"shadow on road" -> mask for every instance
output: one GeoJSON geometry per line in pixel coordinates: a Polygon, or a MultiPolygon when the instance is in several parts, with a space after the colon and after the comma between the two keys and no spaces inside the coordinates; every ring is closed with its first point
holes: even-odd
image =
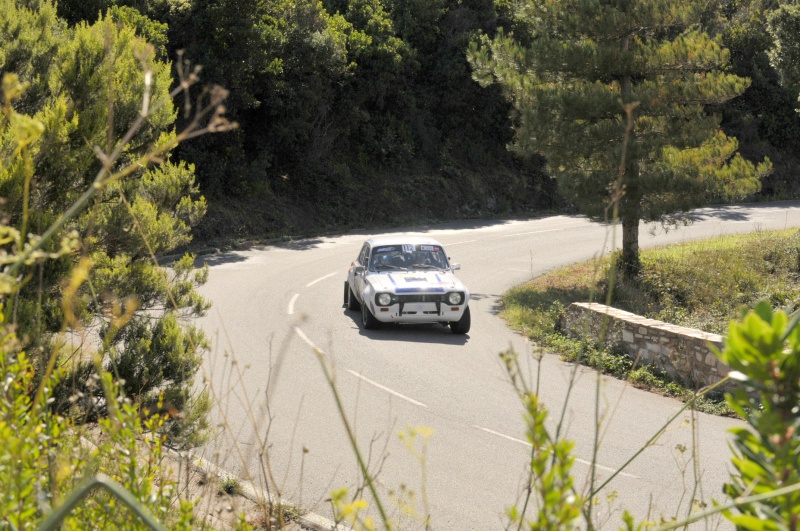
{"type": "Polygon", "coordinates": [[[490,307],[489,312],[493,315],[498,315],[503,309],[501,301],[502,299],[502,295],[494,294],[495,295],[488,294],[474,293],[470,293],[470,300],[474,300],[493,299],[494,301],[490,307]]]}
{"type": "Polygon", "coordinates": [[[693,211],[677,218],[693,222],[697,222],[715,219],[721,221],[747,221],[750,217],[746,212],[729,209],[717,208],[708,208],[701,211],[693,211]]]}
{"type": "Polygon", "coordinates": [[[794,201],[785,201],[787,202],[759,203],[755,203],[736,205],[725,205],[713,206],[697,209],[684,214],[685,219],[693,221],[700,221],[716,219],[722,221],[747,221],[752,219],[752,211],[766,211],[781,210],[794,207],[800,207],[800,202],[794,201]]]}
{"type": "Polygon", "coordinates": [[[210,254],[199,256],[195,259],[195,267],[201,267],[205,264],[207,264],[211,267],[233,263],[238,263],[246,261],[248,257],[235,253],[217,253],[213,254],[210,254]]]}
{"type": "MultiPolygon", "coordinates": [[[[324,243],[326,239],[338,238],[344,236],[362,236],[364,240],[377,235],[406,234],[406,233],[423,234],[448,230],[477,229],[506,225],[515,221],[523,220],[540,219],[546,217],[551,214],[543,214],[539,216],[529,216],[518,218],[496,219],[461,220],[432,225],[409,226],[393,228],[380,227],[370,230],[363,228],[359,228],[339,233],[331,233],[318,236],[288,241],[284,240],[277,240],[270,242],[261,242],[253,244],[246,248],[253,250],[265,250],[271,248],[281,248],[300,251],[315,249],[324,243]]],[[[581,218],[577,215],[564,215],[564,217],[581,218]]]]}
{"type": "Polygon", "coordinates": [[[302,251],[314,249],[324,242],[322,238],[308,238],[306,239],[301,239],[290,241],[283,241],[270,244],[261,244],[253,246],[251,249],[256,250],[264,250],[273,247],[277,247],[292,250],[302,251]]]}
{"type": "Polygon", "coordinates": [[[366,330],[361,325],[359,311],[349,311],[343,308],[344,315],[350,318],[358,328],[360,335],[375,341],[388,341],[418,343],[432,343],[452,345],[465,345],[469,339],[469,334],[461,335],[453,334],[448,326],[434,323],[430,324],[397,324],[385,323],[379,328],[375,330],[366,330]]]}
{"type": "MultiPolygon", "coordinates": [[[[395,228],[377,227],[372,230],[360,228],[338,233],[333,233],[287,241],[285,239],[266,242],[254,242],[241,244],[237,249],[242,250],[266,250],[270,248],[281,248],[300,251],[316,249],[327,240],[344,236],[362,236],[365,240],[377,234],[384,235],[410,233],[423,234],[453,230],[490,228],[509,224],[515,221],[541,219],[552,215],[552,213],[543,213],[539,216],[535,215],[517,218],[460,220],[432,225],[408,226],[395,228]]],[[[697,209],[683,214],[683,218],[688,222],[716,219],[722,221],[733,221],[746,222],[752,218],[746,211],[761,210],[766,211],[790,208],[800,208],[800,201],[783,201],[762,204],[754,203],[735,205],[718,205],[697,209]]],[[[203,260],[211,265],[241,261],[246,259],[233,253],[218,253],[201,256],[197,262],[202,265],[203,260]]],[[[584,219],[580,214],[560,214],[563,218],[584,219]]]]}

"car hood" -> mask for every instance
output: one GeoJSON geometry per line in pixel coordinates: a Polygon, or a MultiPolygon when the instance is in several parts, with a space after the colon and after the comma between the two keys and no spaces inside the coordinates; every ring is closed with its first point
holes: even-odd
{"type": "Polygon", "coordinates": [[[458,280],[452,272],[446,271],[389,271],[391,272],[372,273],[366,278],[376,291],[389,292],[397,294],[408,293],[444,293],[450,291],[467,291],[466,287],[458,280]]]}

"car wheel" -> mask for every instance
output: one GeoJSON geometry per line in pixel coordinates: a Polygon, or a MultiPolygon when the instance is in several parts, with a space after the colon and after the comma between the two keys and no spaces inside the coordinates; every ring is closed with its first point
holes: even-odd
{"type": "Polygon", "coordinates": [[[362,324],[364,328],[370,330],[378,328],[380,325],[380,321],[377,320],[369,309],[366,304],[361,304],[361,308],[362,324]]]}
{"type": "Polygon", "coordinates": [[[469,332],[471,324],[470,308],[467,306],[460,320],[458,321],[450,322],[451,332],[455,334],[465,334],[469,332]]]}
{"type": "Polygon", "coordinates": [[[361,305],[350,287],[348,282],[345,282],[345,304],[348,310],[356,311],[360,309],[361,305]]]}

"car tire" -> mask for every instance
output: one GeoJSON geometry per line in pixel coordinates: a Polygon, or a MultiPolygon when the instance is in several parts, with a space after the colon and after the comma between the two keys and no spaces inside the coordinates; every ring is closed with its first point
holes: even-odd
{"type": "Polygon", "coordinates": [[[360,309],[361,305],[355,296],[347,281],[345,281],[345,304],[348,310],[356,311],[360,309]]]}
{"type": "Polygon", "coordinates": [[[378,320],[372,313],[369,309],[366,304],[361,304],[361,310],[362,324],[365,329],[370,330],[376,329],[382,324],[378,320]]]}
{"type": "Polygon", "coordinates": [[[471,325],[471,321],[470,308],[467,306],[460,320],[458,321],[450,322],[451,332],[455,334],[465,334],[469,332],[471,325]]]}

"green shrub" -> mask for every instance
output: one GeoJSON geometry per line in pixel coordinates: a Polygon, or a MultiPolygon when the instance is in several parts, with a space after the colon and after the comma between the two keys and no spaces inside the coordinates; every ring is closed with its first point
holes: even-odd
{"type": "Polygon", "coordinates": [[[800,454],[800,387],[800,314],[794,314],[791,321],[784,311],[774,311],[765,301],[740,320],[730,324],[723,351],[717,355],[733,369],[731,374],[740,384],[736,391],[726,397],[730,405],[750,426],[732,428],[733,466],[736,472],[731,474],[731,480],[725,487],[725,493],[737,502],[735,512],[732,507],[725,511],[726,517],[741,529],[796,529],[800,513],[800,468],[798,461],[800,454]]]}
{"type": "MultiPolygon", "coordinates": [[[[37,380],[35,368],[17,340],[16,335],[0,313],[0,380],[3,384],[0,400],[0,470],[0,527],[9,526],[19,529],[34,529],[84,481],[100,473],[107,475],[129,492],[148,513],[169,524],[172,529],[191,529],[192,505],[186,501],[174,506],[177,487],[162,465],[164,435],[160,434],[168,415],[162,414],[149,415],[126,400],[117,400],[118,392],[109,373],[103,373],[97,385],[104,390],[109,414],[94,430],[74,425],[66,418],[55,413],[50,406],[53,389],[59,384],[59,371],[37,380]]],[[[106,491],[94,490],[74,508],[61,523],[60,529],[86,529],[87,522],[102,523],[114,529],[150,529],[141,519],[106,491]]],[[[75,395],[73,401],[84,400],[87,396],[75,395]]]]}

